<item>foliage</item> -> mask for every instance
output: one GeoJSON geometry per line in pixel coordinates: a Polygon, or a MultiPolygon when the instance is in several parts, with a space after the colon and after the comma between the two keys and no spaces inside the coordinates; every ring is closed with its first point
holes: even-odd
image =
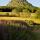
{"type": "Polygon", "coordinates": [[[0,9],[12,9],[12,7],[4,6],[0,6],[0,9]]]}
{"type": "Polygon", "coordinates": [[[28,12],[26,11],[32,12],[38,8],[36,7],[35,7],[27,1],[25,0],[13,0],[6,6],[11,7],[16,7],[16,11],[17,9],[20,13],[20,11],[23,11],[26,12],[24,11],[28,12]],[[20,10],[19,11],[19,9],[20,9],[20,10]]]}
{"type": "Polygon", "coordinates": [[[33,30],[29,31],[27,29],[20,26],[20,27],[15,26],[11,25],[0,25],[0,30],[2,30],[2,32],[0,32],[1,36],[0,40],[2,38],[6,40],[8,39],[9,40],[40,40],[40,33],[36,32],[32,32],[32,31],[33,30]],[[7,34],[7,35],[6,36],[6,34],[7,34]]]}
{"type": "Polygon", "coordinates": [[[28,29],[23,28],[20,26],[21,27],[14,26],[10,25],[12,26],[8,25],[0,25],[0,29],[1,27],[0,31],[1,30],[3,30],[1,34],[3,36],[1,36],[0,40],[2,38],[6,39],[11,40],[33,40],[32,34],[31,33],[33,32],[26,30],[28,29]],[[2,33],[3,33],[4,34],[2,34],[2,33]],[[7,34],[7,35],[6,36],[6,34],[7,34]],[[6,38],[4,38],[4,37],[5,37],[6,38]]]}
{"type": "Polygon", "coordinates": [[[35,10],[36,12],[38,8],[29,3],[28,1],[24,0],[20,1],[22,0],[13,0],[6,6],[0,6],[0,9],[3,9],[8,8],[14,10],[14,9],[18,12],[24,12],[35,13],[35,10]]]}

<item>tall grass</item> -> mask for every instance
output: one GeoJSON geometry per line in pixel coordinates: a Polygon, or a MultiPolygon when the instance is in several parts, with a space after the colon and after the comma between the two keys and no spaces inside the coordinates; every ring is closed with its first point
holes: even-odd
{"type": "Polygon", "coordinates": [[[24,27],[25,28],[19,27],[18,27],[10,25],[0,25],[0,40],[2,39],[5,40],[31,40],[32,39],[31,36],[31,31],[29,31],[24,27]]]}

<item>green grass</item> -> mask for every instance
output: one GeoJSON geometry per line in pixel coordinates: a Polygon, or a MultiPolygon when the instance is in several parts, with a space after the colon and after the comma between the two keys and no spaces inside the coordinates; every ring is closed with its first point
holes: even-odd
{"type": "Polygon", "coordinates": [[[6,15],[7,12],[0,12],[0,15],[6,15]]]}
{"type": "Polygon", "coordinates": [[[33,32],[34,39],[36,40],[40,40],[40,32],[33,32]]]}

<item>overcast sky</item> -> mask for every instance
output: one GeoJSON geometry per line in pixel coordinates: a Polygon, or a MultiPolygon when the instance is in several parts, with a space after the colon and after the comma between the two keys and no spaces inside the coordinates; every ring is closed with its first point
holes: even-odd
{"type": "MultiPolygon", "coordinates": [[[[40,0],[28,0],[28,3],[29,1],[32,5],[40,7],[40,0]]],[[[9,0],[0,0],[0,6],[4,6],[6,5],[11,1],[9,0]]]]}

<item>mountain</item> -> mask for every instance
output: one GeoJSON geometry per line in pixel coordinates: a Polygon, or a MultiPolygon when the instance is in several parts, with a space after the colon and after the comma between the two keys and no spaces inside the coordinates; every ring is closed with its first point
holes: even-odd
{"type": "Polygon", "coordinates": [[[36,11],[37,7],[35,7],[26,0],[11,0],[11,1],[7,6],[15,8],[19,10],[19,9],[24,11],[28,10],[27,11],[33,12],[36,11]]]}
{"type": "Polygon", "coordinates": [[[19,7],[27,6],[31,6],[33,5],[27,2],[29,1],[23,0],[11,0],[11,2],[6,6],[16,7],[21,6],[19,7]]]}

